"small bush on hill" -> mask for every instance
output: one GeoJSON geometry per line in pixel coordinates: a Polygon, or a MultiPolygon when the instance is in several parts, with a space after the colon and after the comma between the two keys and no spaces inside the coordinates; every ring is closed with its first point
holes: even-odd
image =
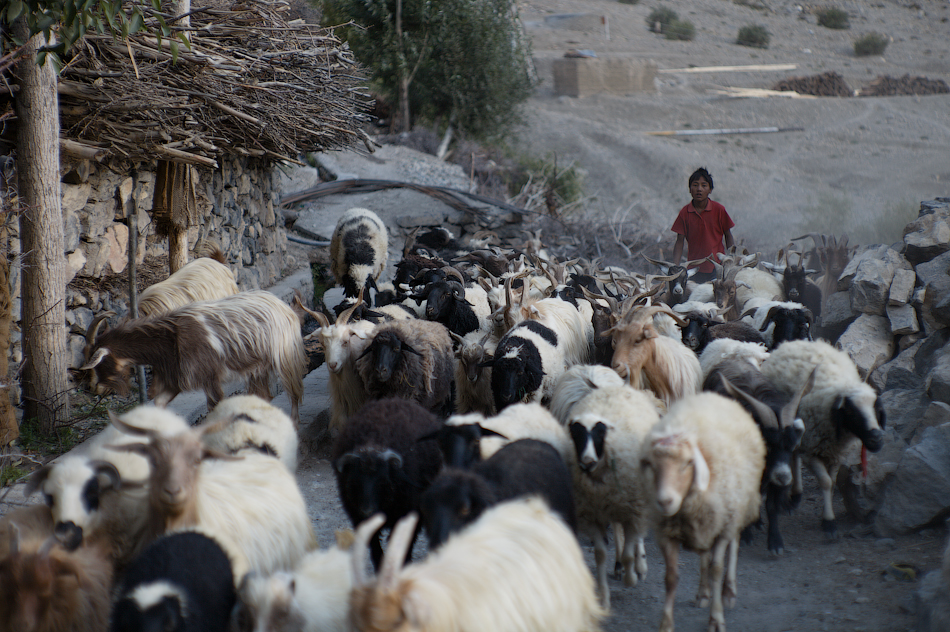
{"type": "Polygon", "coordinates": [[[619,3],[624,4],[634,5],[639,3],[640,0],[618,0],[619,3]]]}
{"type": "Polygon", "coordinates": [[[854,42],[854,52],[856,56],[862,56],[879,55],[883,54],[888,44],[888,40],[886,36],[880,33],[872,32],[863,36],[854,42]]]}
{"type": "Polygon", "coordinates": [[[655,32],[665,34],[668,29],[670,24],[678,20],[678,14],[672,9],[665,7],[659,7],[652,10],[646,20],[649,29],[655,32]]]}
{"type": "Polygon", "coordinates": [[[843,30],[850,28],[848,15],[846,11],[836,8],[826,8],[816,12],[817,24],[826,28],[832,29],[843,30]]]}
{"type": "Polygon", "coordinates": [[[738,45],[761,48],[768,48],[770,38],[770,34],[764,25],[746,25],[739,30],[736,41],[738,45]]]}
{"type": "Polygon", "coordinates": [[[664,34],[666,39],[671,40],[679,40],[690,41],[694,39],[695,33],[695,28],[692,22],[684,20],[675,20],[668,25],[664,34]]]}

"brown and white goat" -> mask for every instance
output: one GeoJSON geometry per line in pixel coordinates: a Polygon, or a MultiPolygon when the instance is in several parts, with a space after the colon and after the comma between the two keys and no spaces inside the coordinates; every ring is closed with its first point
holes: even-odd
{"type": "Polygon", "coordinates": [[[135,365],[149,365],[153,370],[149,395],[158,406],[164,407],[181,392],[200,389],[205,392],[210,411],[224,396],[222,384],[240,377],[247,379],[249,393],[270,401],[269,374],[276,371],[290,398],[292,419],[299,424],[298,407],[303,395],[303,377],[307,362],[298,318],[289,306],[271,293],[264,291],[248,291],[214,301],[204,301],[185,306],[160,316],[130,320],[97,335],[102,319],[98,317],[87,334],[86,363],[78,370],[91,372],[91,385],[98,394],[128,393],[130,370],[135,365]]]}
{"type": "Polygon", "coordinates": [[[614,352],[611,367],[634,388],[649,388],[668,405],[687,395],[698,393],[702,382],[702,374],[699,361],[694,352],[680,342],[669,337],[660,335],[653,322],[653,316],[657,313],[666,313],[681,327],[687,323],[677,314],[664,305],[647,307],[634,307],[627,310],[621,319],[608,331],[613,341],[614,352]]]}

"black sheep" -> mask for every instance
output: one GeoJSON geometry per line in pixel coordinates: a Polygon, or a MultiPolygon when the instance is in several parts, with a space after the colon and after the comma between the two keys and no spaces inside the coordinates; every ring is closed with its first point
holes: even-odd
{"type": "MultiPolygon", "coordinates": [[[[349,419],[335,442],[331,457],[343,506],[354,527],[378,512],[385,513],[387,520],[384,527],[392,528],[401,517],[418,508],[421,495],[442,468],[442,456],[436,441],[419,439],[438,431],[442,424],[434,415],[414,402],[401,399],[390,398],[371,402],[349,419]]],[[[378,531],[371,541],[372,560],[377,569],[382,559],[382,548],[378,531]]]]}
{"type": "Polygon", "coordinates": [[[127,568],[112,612],[110,632],[227,632],[231,610],[237,602],[230,558],[212,538],[197,532],[182,532],[165,536],[149,545],[127,568]]]}
{"type": "Polygon", "coordinates": [[[479,318],[473,309],[474,305],[466,299],[466,290],[462,283],[455,280],[446,279],[438,282],[430,283],[420,295],[426,298],[425,316],[427,320],[438,322],[444,325],[452,332],[460,336],[465,335],[480,328],[479,318]]]}
{"type": "Polygon", "coordinates": [[[421,513],[431,547],[442,545],[448,537],[476,519],[488,508],[500,502],[528,495],[540,495],[571,529],[576,531],[576,523],[571,476],[562,458],[555,448],[544,442],[531,439],[522,439],[506,445],[488,459],[474,464],[470,470],[446,468],[422,496],[421,513]]]}

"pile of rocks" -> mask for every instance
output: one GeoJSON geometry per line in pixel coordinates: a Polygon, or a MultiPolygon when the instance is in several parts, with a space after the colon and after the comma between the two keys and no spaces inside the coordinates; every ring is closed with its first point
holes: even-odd
{"type": "Polygon", "coordinates": [[[818,333],[849,353],[864,377],[879,390],[887,419],[888,440],[882,451],[869,457],[867,477],[863,476],[857,453],[850,458],[837,480],[850,514],[873,523],[876,532],[883,536],[908,533],[942,521],[950,512],[950,346],[950,213],[950,197],[923,202],[918,218],[906,226],[902,244],[865,246],[857,251],[838,281],[838,292],[830,298],[818,333]]]}
{"type": "Polygon", "coordinates": [[[783,91],[792,91],[802,94],[817,96],[848,97],[853,96],[853,91],[840,74],[832,71],[818,75],[799,77],[793,77],[780,81],[773,86],[772,90],[783,91]]]}
{"type": "Polygon", "coordinates": [[[901,79],[888,76],[880,76],[867,86],[860,90],[859,96],[897,96],[902,95],[911,96],[950,93],[950,86],[944,81],[939,79],[935,80],[924,77],[912,77],[906,73],[901,79]]]}

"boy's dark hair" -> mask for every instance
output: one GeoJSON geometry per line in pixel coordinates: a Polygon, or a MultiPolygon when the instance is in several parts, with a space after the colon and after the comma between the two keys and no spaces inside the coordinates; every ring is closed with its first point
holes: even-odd
{"type": "Polygon", "coordinates": [[[714,190],[714,185],[713,180],[709,172],[703,166],[691,174],[687,183],[691,186],[693,182],[701,178],[705,179],[708,182],[710,191],[714,190]]]}

